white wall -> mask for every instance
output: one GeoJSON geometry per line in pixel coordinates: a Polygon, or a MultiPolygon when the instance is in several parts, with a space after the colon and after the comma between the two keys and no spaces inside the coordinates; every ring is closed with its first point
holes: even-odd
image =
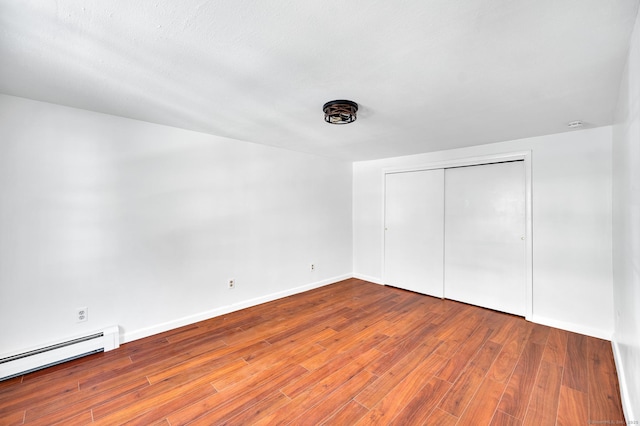
{"type": "Polygon", "coordinates": [[[528,150],[532,150],[533,260],[533,321],[599,337],[610,338],[613,330],[611,235],[611,126],[592,129],[446,151],[380,160],[354,163],[353,201],[354,221],[354,275],[376,282],[382,282],[383,214],[382,172],[384,168],[421,166],[433,162],[528,150]]]}
{"type": "Polygon", "coordinates": [[[613,132],[613,251],[615,330],[613,344],[621,389],[623,404],[627,421],[640,421],[640,14],[633,32],[629,54],[621,84],[613,132]]]}
{"type": "Polygon", "coordinates": [[[8,96],[0,96],[0,356],[111,325],[119,325],[127,341],[255,303],[352,276],[351,163],[278,149],[132,120],[8,96]],[[89,307],[89,322],[75,323],[75,307],[89,307]],[[227,290],[226,281],[234,277],[237,289],[227,290]],[[317,264],[317,271],[310,272],[310,262],[317,264]]]}

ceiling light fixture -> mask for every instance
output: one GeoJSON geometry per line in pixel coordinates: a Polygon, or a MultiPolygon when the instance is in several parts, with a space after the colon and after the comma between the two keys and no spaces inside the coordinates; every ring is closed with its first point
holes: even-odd
{"type": "Polygon", "coordinates": [[[571,128],[578,128],[582,127],[584,123],[583,122],[579,120],[575,120],[568,123],[568,127],[571,128]]]}
{"type": "Polygon", "coordinates": [[[325,116],[325,122],[332,124],[347,124],[356,120],[356,114],[358,110],[358,104],[352,101],[346,100],[334,100],[324,104],[323,109],[325,116]]]}

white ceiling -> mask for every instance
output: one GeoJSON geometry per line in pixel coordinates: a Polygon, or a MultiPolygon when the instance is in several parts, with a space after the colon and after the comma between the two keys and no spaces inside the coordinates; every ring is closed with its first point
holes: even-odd
{"type": "Polygon", "coordinates": [[[246,0],[0,0],[0,92],[9,94],[310,153],[355,160],[363,160],[439,150],[568,131],[567,122],[580,119],[590,126],[610,125],[628,45],[640,0],[348,0],[299,1],[293,0],[250,1],[246,0]],[[321,107],[326,101],[346,98],[361,104],[357,122],[341,126],[324,123],[321,107]]]}

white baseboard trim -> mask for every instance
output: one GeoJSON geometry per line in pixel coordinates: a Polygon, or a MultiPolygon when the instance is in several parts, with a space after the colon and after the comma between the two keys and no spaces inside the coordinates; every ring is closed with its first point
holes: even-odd
{"type": "Polygon", "coordinates": [[[338,276],[297,287],[236,303],[224,306],[211,310],[202,312],[159,324],[150,327],[123,333],[120,338],[120,343],[126,343],[184,326],[236,311],[296,294],[316,288],[331,284],[347,279],[352,278],[353,274],[347,274],[338,276]]]}
{"type": "Polygon", "coordinates": [[[629,392],[628,383],[626,379],[627,375],[625,373],[624,364],[622,361],[619,345],[614,339],[612,342],[612,348],[617,374],[620,390],[621,400],[626,421],[630,425],[632,421],[636,421],[640,419],[640,413],[634,413],[634,409],[629,392]]]}
{"type": "Polygon", "coordinates": [[[384,285],[382,279],[376,277],[368,276],[363,274],[353,273],[353,278],[361,279],[362,280],[377,284],[384,285]]]}
{"type": "Polygon", "coordinates": [[[526,319],[532,322],[568,331],[611,341],[613,332],[611,330],[606,330],[582,325],[539,316],[534,314],[526,319]]]}

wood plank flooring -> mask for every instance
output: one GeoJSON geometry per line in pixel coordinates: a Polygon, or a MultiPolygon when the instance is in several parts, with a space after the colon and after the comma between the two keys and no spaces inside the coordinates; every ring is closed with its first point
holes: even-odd
{"type": "Polygon", "coordinates": [[[526,322],[521,318],[448,300],[443,300],[352,279],[132,342],[110,352],[94,355],[0,383],[0,425],[90,425],[214,425],[372,425],[579,425],[624,423],[610,342],[526,322]]]}

